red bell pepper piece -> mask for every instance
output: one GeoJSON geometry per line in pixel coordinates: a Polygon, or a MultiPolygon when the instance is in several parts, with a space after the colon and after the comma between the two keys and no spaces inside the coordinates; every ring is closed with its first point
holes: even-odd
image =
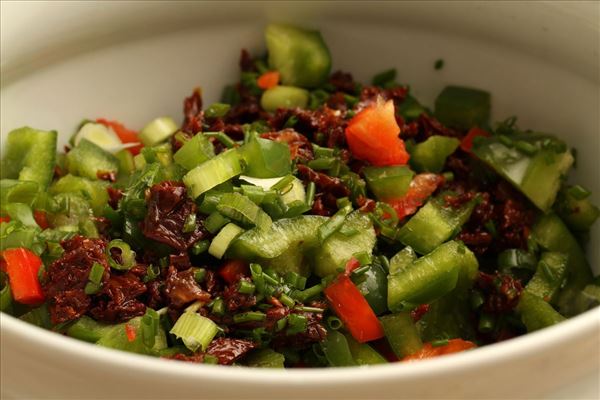
{"type": "Polygon", "coordinates": [[[257,79],[257,83],[258,87],[264,90],[274,87],[279,83],[280,77],[280,73],[277,71],[268,71],[263,74],[257,79]]]}
{"type": "Polygon", "coordinates": [[[36,210],[33,212],[33,216],[35,221],[38,225],[40,228],[45,229],[49,228],[49,224],[47,219],[47,215],[45,211],[40,210],[36,210]]]}
{"type": "Polygon", "coordinates": [[[9,281],[14,300],[23,304],[34,305],[43,302],[44,296],[41,286],[38,279],[38,273],[42,263],[41,259],[35,254],[29,250],[24,248],[15,248],[2,251],[2,256],[6,264],[6,272],[9,277],[9,281]]]}
{"type": "Polygon", "coordinates": [[[402,361],[412,361],[424,359],[438,356],[448,354],[455,353],[470,349],[477,347],[474,343],[460,339],[450,339],[446,345],[435,347],[430,343],[424,344],[423,348],[413,354],[407,356],[402,359],[402,361]]]}
{"type": "Polygon", "coordinates": [[[126,149],[134,155],[137,155],[143,147],[138,136],[137,132],[129,129],[119,122],[115,121],[111,121],[101,118],[100,118],[95,121],[112,129],[120,139],[122,143],[137,143],[139,145],[126,149]]]}
{"type": "Polygon", "coordinates": [[[438,187],[444,180],[442,176],[431,173],[423,173],[415,176],[411,182],[407,192],[402,198],[387,201],[392,207],[396,211],[397,215],[400,220],[407,216],[415,213],[416,211],[438,187]]]}
{"type": "Polygon", "coordinates": [[[8,216],[0,216],[0,223],[5,222],[7,223],[10,222],[10,217],[8,216]]]}
{"type": "Polygon", "coordinates": [[[395,115],[394,103],[390,100],[385,103],[379,99],[376,103],[367,107],[354,116],[350,121],[345,131],[347,141],[351,152],[355,158],[369,162],[373,165],[380,166],[399,165],[406,164],[410,157],[405,148],[403,140],[398,137],[400,133],[400,128],[397,123],[395,115]]]}
{"type": "Polygon", "coordinates": [[[466,152],[470,152],[473,145],[474,138],[479,137],[487,137],[492,136],[488,132],[484,130],[477,127],[472,127],[467,134],[462,140],[460,144],[461,149],[466,152]]]}
{"type": "Polygon", "coordinates": [[[135,327],[129,324],[126,324],[125,326],[125,330],[127,338],[129,342],[133,342],[136,338],[137,334],[135,327]]]}
{"type": "Polygon", "coordinates": [[[333,309],[343,322],[355,339],[361,343],[378,339],[384,336],[384,332],[380,322],[366,300],[355,285],[346,274],[342,274],[323,291],[333,309]]]}
{"type": "Polygon", "coordinates": [[[248,276],[249,274],[249,265],[243,261],[239,260],[229,260],[219,269],[218,274],[229,284],[239,281],[241,277],[248,276]]]}

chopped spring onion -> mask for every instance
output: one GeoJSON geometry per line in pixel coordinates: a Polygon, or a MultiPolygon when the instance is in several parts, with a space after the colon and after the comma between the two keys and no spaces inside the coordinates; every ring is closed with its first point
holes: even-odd
{"type": "Polygon", "coordinates": [[[331,366],[352,366],[356,365],[349,348],[347,340],[343,334],[335,330],[329,332],[326,339],[322,344],[322,350],[331,366]]]}
{"type": "Polygon", "coordinates": [[[140,329],[142,337],[143,342],[148,348],[152,348],[155,344],[156,340],[156,337],[158,333],[160,318],[159,314],[154,310],[150,308],[146,308],[146,314],[141,318],[140,325],[140,329]]]}
{"type": "Polygon", "coordinates": [[[196,228],[196,214],[192,213],[191,213],[185,219],[182,231],[184,233],[188,233],[193,232],[196,228]]]}
{"type": "Polygon", "coordinates": [[[361,266],[364,266],[372,264],[372,259],[371,255],[367,252],[363,251],[353,254],[353,257],[357,259],[361,266]]]}
{"type": "Polygon", "coordinates": [[[240,280],[239,283],[238,289],[239,293],[246,294],[252,294],[256,291],[256,286],[253,284],[249,282],[244,280],[240,280]]]}
{"type": "Polygon", "coordinates": [[[242,172],[242,168],[240,164],[240,158],[237,151],[233,149],[222,153],[196,167],[190,171],[183,177],[183,181],[190,191],[193,198],[196,198],[205,192],[226,181],[238,175],[242,172]]]}
{"type": "Polygon", "coordinates": [[[284,293],[283,292],[279,298],[282,304],[289,308],[293,308],[296,303],[295,300],[290,297],[284,293]]]}
{"type": "Polygon", "coordinates": [[[302,291],[305,287],[307,279],[304,277],[296,273],[296,272],[291,271],[287,273],[286,274],[284,278],[285,283],[292,287],[302,291]]]}
{"type": "Polygon", "coordinates": [[[260,229],[267,229],[271,226],[272,222],[271,218],[259,207],[247,197],[238,193],[227,193],[222,196],[221,201],[217,206],[217,210],[222,214],[244,225],[252,225],[256,226],[260,229]]]}
{"type": "Polygon", "coordinates": [[[206,132],[202,134],[207,137],[213,137],[217,139],[221,144],[228,148],[232,148],[235,147],[236,143],[227,135],[223,132],[206,132]]]}
{"type": "Polygon", "coordinates": [[[204,241],[199,241],[194,244],[191,249],[192,254],[197,255],[201,254],[208,250],[210,243],[208,240],[202,240],[204,241]]]}
{"type": "Polygon", "coordinates": [[[230,104],[222,103],[213,103],[204,111],[204,115],[209,118],[217,118],[224,117],[227,113],[230,110],[231,106],[230,104]]]}
{"type": "Polygon", "coordinates": [[[305,332],[307,328],[307,319],[304,315],[296,314],[289,314],[288,317],[286,335],[292,335],[300,333],[305,332]]]}
{"type": "Polygon", "coordinates": [[[212,314],[217,315],[224,315],[225,311],[225,307],[224,300],[221,298],[217,298],[212,302],[211,306],[211,310],[212,314]]]}
{"type": "Polygon", "coordinates": [[[338,330],[343,327],[343,323],[338,317],[334,316],[329,316],[326,321],[327,325],[328,328],[332,330],[338,330]]]}
{"type": "Polygon", "coordinates": [[[140,139],[145,146],[153,146],[167,139],[177,132],[178,126],[171,117],[159,117],[149,123],[140,131],[139,136],[140,139]]]}
{"type": "Polygon", "coordinates": [[[276,190],[281,192],[283,194],[288,192],[291,188],[292,183],[293,183],[296,178],[292,175],[289,175],[285,176],[270,188],[273,190],[276,190]]]}
{"type": "Polygon", "coordinates": [[[309,100],[309,93],[307,90],[291,86],[276,86],[265,91],[262,95],[260,102],[262,108],[269,112],[273,112],[280,108],[293,108],[297,107],[302,108],[306,108],[309,100]]]}
{"type": "Polygon", "coordinates": [[[107,247],[106,252],[108,257],[109,265],[113,268],[119,270],[128,270],[136,265],[136,254],[130,247],[127,243],[120,239],[116,239],[111,241],[107,247]]]}
{"type": "Polygon", "coordinates": [[[311,181],[307,186],[306,191],[306,203],[308,207],[312,208],[313,204],[314,204],[314,199],[316,190],[316,186],[314,182],[311,181]]]}
{"type": "Polygon", "coordinates": [[[577,200],[583,200],[590,196],[591,192],[585,188],[579,185],[575,185],[570,187],[569,186],[568,193],[577,200]]]}
{"type": "Polygon", "coordinates": [[[266,314],[263,313],[258,311],[250,311],[245,313],[235,314],[233,317],[233,322],[237,324],[240,323],[259,321],[264,321],[266,318],[266,314]]]}
{"type": "Polygon", "coordinates": [[[214,238],[211,243],[208,250],[209,254],[219,259],[221,259],[225,253],[230,244],[237,236],[243,232],[243,229],[233,223],[229,223],[224,227],[221,230],[214,238]]]}
{"type": "Polygon", "coordinates": [[[188,171],[208,160],[214,157],[214,146],[206,136],[201,134],[197,134],[185,143],[173,156],[174,161],[188,171]]]}
{"type": "Polygon", "coordinates": [[[284,368],[285,356],[269,348],[265,348],[252,353],[248,356],[245,360],[246,365],[250,367],[267,368],[284,368]]]}
{"type": "Polygon", "coordinates": [[[204,222],[204,226],[207,231],[214,234],[219,231],[222,227],[231,222],[231,219],[226,217],[218,211],[215,211],[209,215],[204,222]]]}
{"type": "Polygon", "coordinates": [[[206,276],[207,272],[205,268],[195,268],[193,269],[194,275],[194,280],[198,283],[199,283],[203,282],[206,276]]]}
{"type": "Polygon", "coordinates": [[[88,281],[84,289],[85,294],[89,294],[88,295],[97,293],[101,287],[101,282],[105,271],[103,266],[95,261],[90,270],[88,277],[88,281]]]}
{"type": "Polygon", "coordinates": [[[352,210],[351,206],[347,206],[337,211],[330,219],[329,219],[318,228],[318,237],[321,243],[325,242],[329,237],[341,228],[345,221],[347,216],[352,210]]]}
{"type": "Polygon", "coordinates": [[[296,290],[292,291],[290,296],[303,303],[315,297],[320,294],[324,290],[323,285],[318,284],[302,291],[296,290]]]}
{"type": "Polygon", "coordinates": [[[261,266],[258,264],[253,263],[251,264],[250,265],[250,270],[252,278],[257,290],[260,294],[265,294],[265,278],[264,278],[261,266]]]}
{"type": "Polygon", "coordinates": [[[200,348],[204,351],[208,346],[219,330],[218,326],[213,321],[194,312],[184,312],[179,318],[170,331],[170,333],[181,339],[186,347],[190,350],[194,352],[200,348]]]}

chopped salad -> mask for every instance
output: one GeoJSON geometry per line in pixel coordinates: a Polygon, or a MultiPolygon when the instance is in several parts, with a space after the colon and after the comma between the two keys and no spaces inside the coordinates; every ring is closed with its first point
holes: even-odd
{"type": "MultiPolygon", "coordinates": [[[[584,250],[590,228],[600,214],[586,189],[565,180],[575,161],[575,152],[554,135],[521,129],[515,117],[496,123],[490,122],[491,96],[487,91],[458,86],[444,87],[431,109],[418,101],[393,69],[383,71],[367,83],[357,83],[349,72],[333,72],[329,50],[320,32],[276,23],[265,27],[266,54],[252,55],[242,49],[239,81],[224,88],[221,102],[205,105],[199,88],[184,100],[182,124],[167,116],[154,119],[138,132],[108,118],[86,119],[79,124],[64,151],[57,150],[57,132],[25,127],[14,130],[5,137],[0,185],[0,309],[31,324],[100,346],[169,359],[199,363],[278,368],[338,367],[412,361],[471,349],[551,326],[600,304],[600,280],[593,275],[584,250]]],[[[443,68],[444,60],[437,60],[435,70],[443,68]]]]}

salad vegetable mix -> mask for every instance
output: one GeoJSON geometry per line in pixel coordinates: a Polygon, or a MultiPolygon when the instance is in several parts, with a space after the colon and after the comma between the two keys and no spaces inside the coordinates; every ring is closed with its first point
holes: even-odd
{"type": "Polygon", "coordinates": [[[415,360],[467,350],[553,325],[600,304],[600,281],[594,277],[584,252],[588,230],[600,214],[585,188],[565,182],[575,162],[574,152],[553,135],[519,129],[515,118],[490,124],[491,97],[488,92],[452,85],[441,91],[432,110],[420,103],[390,69],[375,76],[370,84],[359,84],[349,73],[331,72],[331,56],[320,32],[271,23],[265,30],[267,54],[257,57],[241,52],[239,82],[226,87],[220,103],[205,105],[199,88],[185,99],[183,124],[161,116],[137,132],[108,119],[83,120],[63,152],[57,151],[57,132],[24,127],[6,135],[0,185],[0,309],[34,325],[101,346],[171,359],[201,363],[280,368],[366,365],[415,360]]]}

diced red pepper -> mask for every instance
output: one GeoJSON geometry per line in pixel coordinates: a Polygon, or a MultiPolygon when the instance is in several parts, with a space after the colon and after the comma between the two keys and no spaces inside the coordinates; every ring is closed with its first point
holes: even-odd
{"type": "Polygon", "coordinates": [[[462,140],[460,144],[460,148],[466,152],[470,152],[473,145],[474,138],[479,137],[487,137],[492,136],[488,132],[484,130],[477,127],[472,127],[469,131],[465,137],[462,140]]]}
{"type": "Polygon", "coordinates": [[[34,305],[43,302],[44,296],[41,286],[38,279],[38,273],[42,263],[41,259],[35,254],[29,250],[24,248],[15,248],[2,251],[2,256],[6,264],[5,268],[9,278],[10,287],[15,301],[23,304],[34,305]]]}
{"type": "Polygon", "coordinates": [[[415,176],[411,182],[410,186],[406,194],[402,198],[387,201],[396,212],[399,219],[402,219],[407,216],[414,214],[417,210],[438,187],[444,180],[441,175],[430,173],[423,173],[415,176]]]}
{"type": "Polygon", "coordinates": [[[355,257],[351,257],[346,264],[345,269],[345,274],[348,275],[352,273],[353,271],[359,267],[360,267],[360,262],[355,257]]]}
{"type": "Polygon", "coordinates": [[[49,224],[47,219],[47,215],[45,211],[39,210],[34,210],[33,215],[34,219],[40,228],[45,229],[49,228],[49,224]]]}
{"type": "Polygon", "coordinates": [[[412,361],[435,357],[437,356],[459,352],[477,347],[473,342],[462,340],[464,339],[450,339],[447,344],[440,346],[435,347],[430,343],[424,344],[423,348],[417,352],[413,354],[407,356],[402,359],[402,361],[412,361]]]}
{"type": "Polygon", "coordinates": [[[257,83],[258,87],[264,90],[277,86],[279,82],[280,78],[280,73],[277,71],[268,71],[263,74],[257,79],[257,83]]]}
{"type": "Polygon", "coordinates": [[[137,334],[135,327],[129,324],[126,324],[125,327],[126,335],[129,342],[133,342],[136,338],[137,334]]]}
{"type": "Polygon", "coordinates": [[[248,276],[249,272],[249,266],[246,262],[239,260],[229,260],[219,269],[218,273],[226,282],[230,284],[234,283],[238,281],[243,277],[248,276]]]}
{"type": "Polygon", "coordinates": [[[345,131],[346,137],[350,150],[355,158],[369,162],[373,165],[379,166],[400,165],[406,164],[410,157],[405,148],[403,140],[399,138],[400,130],[395,117],[394,103],[390,100],[384,103],[380,99],[374,104],[367,107],[354,116],[350,121],[345,131]]]}
{"type": "Polygon", "coordinates": [[[10,217],[8,216],[0,216],[0,223],[5,222],[10,222],[10,217]]]}
{"type": "Polygon", "coordinates": [[[380,322],[366,300],[355,285],[346,274],[340,274],[323,292],[334,310],[356,340],[362,343],[378,339],[384,336],[384,332],[380,322]]]}
{"type": "Polygon", "coordinates": [[[129,129],[124,126],[124,125],[117,121],[111,121],[101,118],[100,118],[95,121],[112,129],[120,139],[122,143],[137,143],[139,145],[126,149],[134,155],[140,154],[139,153],[143,147],[138,136],[137,132],[129,129]]]}

